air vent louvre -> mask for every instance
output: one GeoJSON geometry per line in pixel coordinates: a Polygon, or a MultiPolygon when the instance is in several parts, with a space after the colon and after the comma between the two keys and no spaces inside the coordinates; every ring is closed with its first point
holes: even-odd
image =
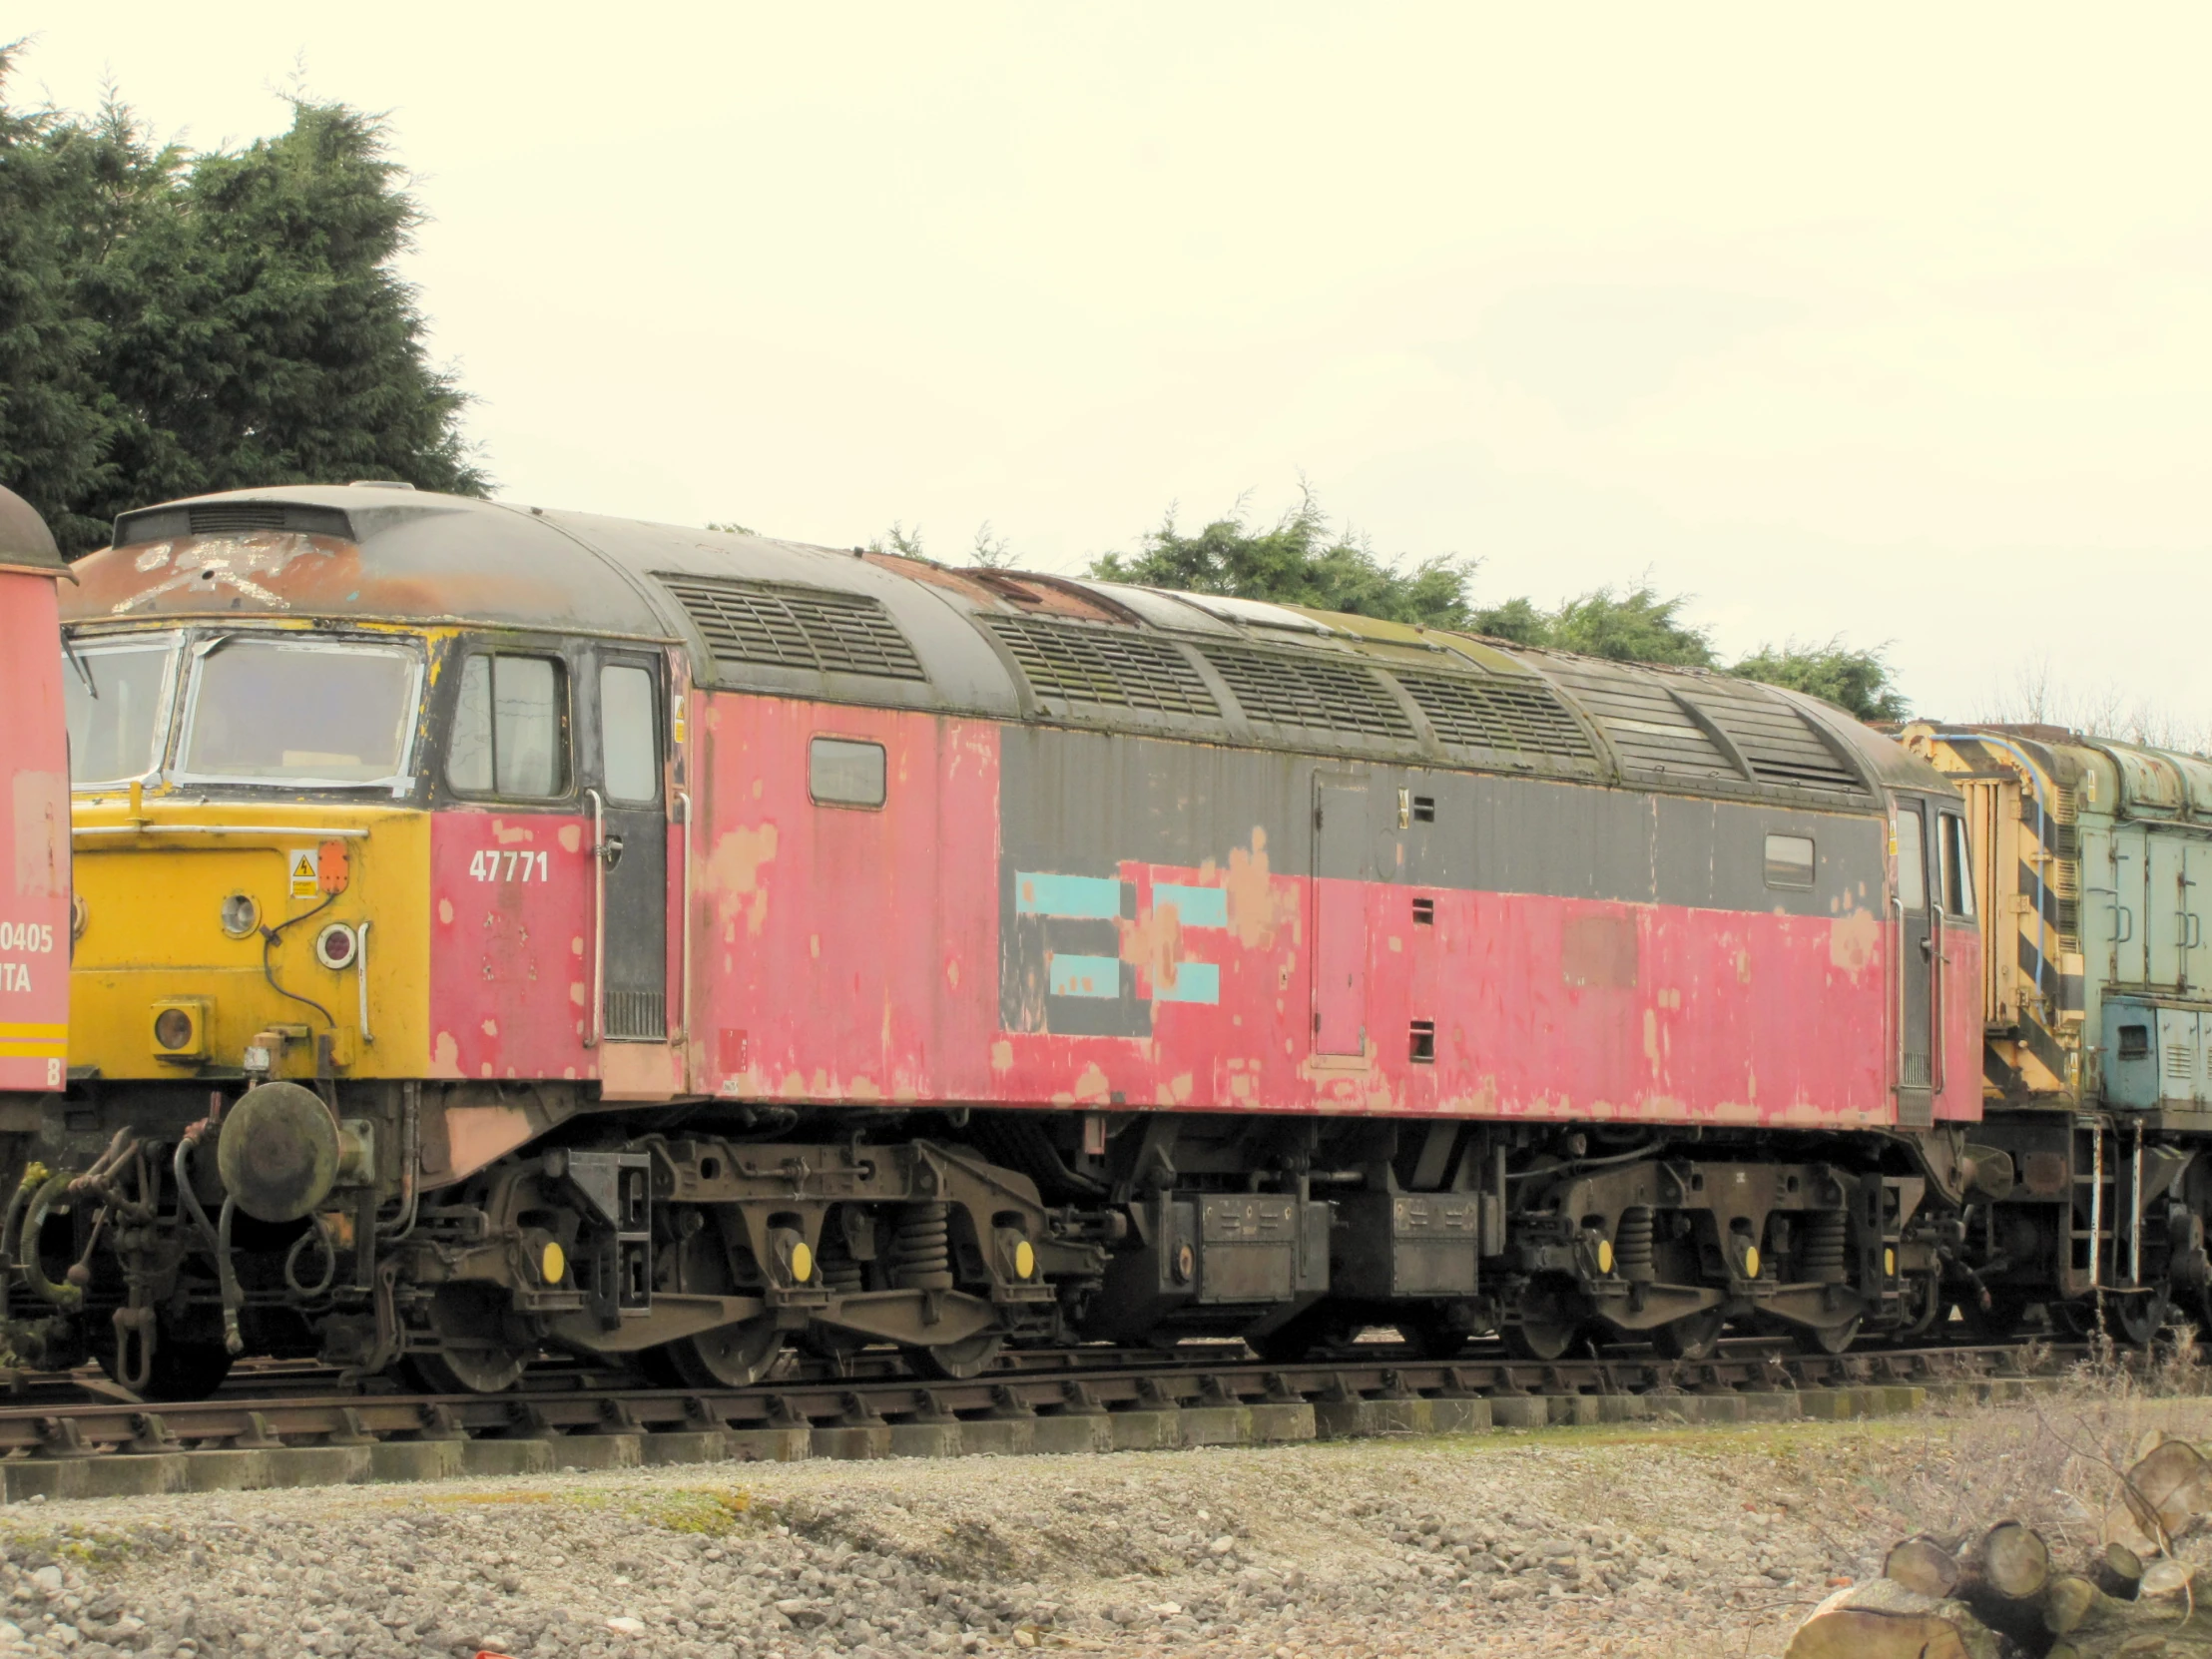
{"type": "Polygon", "coordinates": [[[611,1040],[660,1041],[667,1037],[665,991],[610,989],[605,994],[603,1035],[611,1040]]]}
{"type": "Polygon", "coordinates": [[[1709,680],[1686,692],[1738,747],[1761,782],[1793,785],[1811,790],[1858,795],[1866,793],[1863,782],[1797,708],[1770,695],[1709,680]]]}
{"type": "Polygon", "coordinates": [[[1580,759],[1595,758],[1589,738],[1550,686],[1533,681],[1416,674],[1400,671],[1395,675],[1444,743],[1454,747],[1513,754],[1533,754],[1580,759]]]}
{"type": "Polygon", "coordinates": [[[1409,719],[1378,678],[1364,668],[1313,657],[1293,657],[1209,643],[1201,648],[1253,721],[1267,724],[1409,742],[1415,737],[1409,719]]]}
{"type": "Polygon", "coordinates": [[[1064,704],[1123,708],[1207,719],[1219,718],[1219,707],[1198,672],[1174,645],[1121,626],[1042,622],[1027,618],[994,616],[983,619],[1016,660],[1039,698],[1064,704]]]}
{"type": "Polygon", "coordinates": [[[188,509],[189,523],[193,534],[223,534],[260,529],[279,529],[285,526],[286,509],[282,503],[241,502],[193,506],[188,509]]]}
{"type": "Polygon", "coordinates": [[[918,681],[927,679],[921,664],[883,605],[872,597],[822,590],[665,575],[658,578],[692,618],[719,664],[746,664],[918,681]]]}
{"type": "Polygon", "coordinates": [[[1739,771],[1662,682],[1627,671],[1585,662],[1545,663],[1546,674],[1566,688],[1603,731],[1629,772],[1688,779],[1742,779],[1739,771]]]}

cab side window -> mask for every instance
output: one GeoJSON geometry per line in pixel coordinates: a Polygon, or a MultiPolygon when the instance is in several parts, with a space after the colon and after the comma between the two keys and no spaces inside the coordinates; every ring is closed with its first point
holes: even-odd
{"type": "Polygon", "coordinates": [[[1897,875],[1897,895],[1906,910],[1917,912],[1927,907],[1926,868],[1922,816],[1916,808],[1901,808],[1896,820],[1897,875]]]}
{"type": "Polygon", "coordinates": [[[480,653],[471,655],[463,662],[446,762],[447,781],[456,793],[519,799],[553,799],[565,794],[568,787],[568,721],[565,679],[561,663],[550,657],[480,653]]]}
{"type": "Polygon", "coordinates": [[[1963,818],[1946,812],[1941,819],[1940,857],[1944,907],[1953,916],[1970,919],[1975,914],[1970,860],[1963,818]]]}
{"type": "Polygon", "coordinates": [[[656,699],[652,675],[642,667],[622,664],[604,666],[600,673],[600,720],[605,778],[609,800],[640,805],[660,801],[662,779],[656,699]]]}

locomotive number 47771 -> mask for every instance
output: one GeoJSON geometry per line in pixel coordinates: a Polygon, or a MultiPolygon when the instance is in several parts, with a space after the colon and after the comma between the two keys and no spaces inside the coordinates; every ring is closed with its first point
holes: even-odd
{"type": "Polygon", "coordinates": [[[471,878],[483,881],[544,881],[549,879],[548,853],[544,851],[484,849],[476,852],[471,859],[468,871],[471,878]]]}

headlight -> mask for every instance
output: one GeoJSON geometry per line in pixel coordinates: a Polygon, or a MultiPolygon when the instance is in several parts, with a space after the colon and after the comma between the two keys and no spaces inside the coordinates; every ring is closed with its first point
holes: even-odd
{"type": "Polygon", "coordinates": [[[253,935],[259,927],[260,913],[258,902],[248,893],[234,892],[222,899],[219,914],[222,930],[230,937],[242,939],[253,935]]]}

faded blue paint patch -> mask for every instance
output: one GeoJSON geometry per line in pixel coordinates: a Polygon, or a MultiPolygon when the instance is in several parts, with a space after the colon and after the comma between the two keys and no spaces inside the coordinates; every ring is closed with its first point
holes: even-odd
{"type": "MultiPolygon", "coordinates": [[[[1171,905],[1177,909],[1180,926],[1189,927],[1227,928],[1226,888],[1156,883],[1151,890],[1155,910],[1171,905]]],[[[1215,1000],[1209,996],[1201,1000],[1215,1000]]]]}
{"type": "Polygon", "coordinates": [[[1049,957],[1050,993],[1056,996],[1119,998],[1121,991],[1121,963],[1118,958],[1054,953],[1049,957]]]}
{"type": "Polygon", "coordinates": [[[1016,871],[1016,912],[1068,918],[1115,919],[1121,915],[1122,883],[1118,878],[1016,871]]]}
{"type": "Polygon", "coordinates": [[[1220,997],[1219,966],[1212,963],[1184,961],[1177,964],[1174,984],[1170,986],[1156,980],[1153,989],[1153,1001],[1218,1004],[1220,997]]]}

